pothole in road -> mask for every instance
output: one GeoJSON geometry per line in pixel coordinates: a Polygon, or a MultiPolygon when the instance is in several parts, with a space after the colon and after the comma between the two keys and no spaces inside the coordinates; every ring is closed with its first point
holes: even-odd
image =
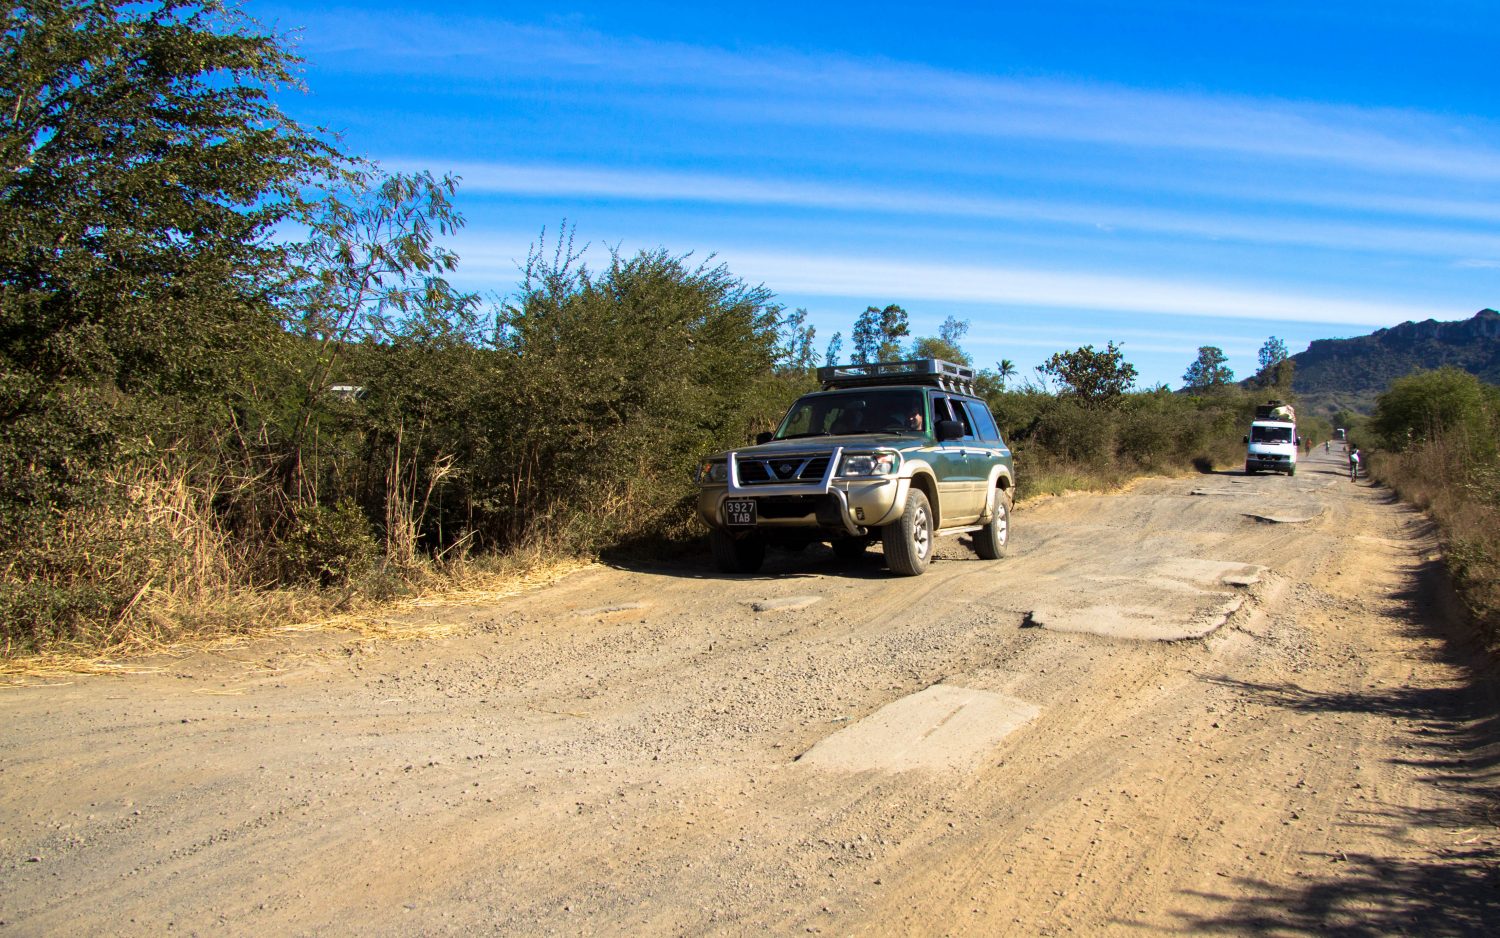
{"type": "Polygon", "coordinates": [[[1090,606],[1078,609],[1054,611],[1037,609],[1030,613],[1029,620],[1033,626],[1059,632],[1096,634],[1102,637],[1150,641],[1179,641],[1203,637],[1220,628],[1243,603],[1243,597],[1229,596],[1188,619],[1167,615],[1164,609],[1153,607],[1090,606]]]}
{"type": "Polygon", "coordinates": [[[1031,610],[1027,617],[1027,625],[1059,632],[1092,634],[1107,638],[1156,641],[1179,641],[1204,637],[1224,625],[1246,600],[1240,589],[1259,583],[1266,569],[1258,565],[1193,558],[1169,558],[1148,566],[1136,576],[1116,578],[1102,582],[1096,579],[1087,594],[1080,594],[1078,606],[1067,602],[1068,596],[1056,604],[1031,610]]]}
{"type": "Polygon", "coordinates": [[[798,758],[799,764],[840,771],[973,770],[999,741],[1040,714],[1040,708],[1025,701],[991,692],[939,684],[886,705],[874,713],[820,741],[798,758]]]}
{"type": "Polygon", "coordinates": [[[1292,524],[1307,523],[1316,519],[1321,511],[1309,513],[1279,513],[1275,514],[1265,513],[1245,513],[1245,517],[1264,523],[1279,524],[1292,524]]]}
{"type": "Polygon", "coordinates": [[[601,616],[625,612],[639,611],[650,608],[650,603],[637,601],[613,604],[593,607],[576,611],[572,614],[579,617],[601,616]]]}
{"type": "Polygon", "coordinates": [[[751,601],[747,604],[756,612],[764,612],[794,610],[805,608],[821,601],[823,597],[819,596],[793,596],[751,601]]]}

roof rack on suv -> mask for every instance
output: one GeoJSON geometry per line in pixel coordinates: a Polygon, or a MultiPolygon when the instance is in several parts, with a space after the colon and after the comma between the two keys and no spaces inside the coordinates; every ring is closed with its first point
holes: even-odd
{"type": "Polygon", "coordinates": [[[928,358],[893,362],[835,365],[818,368],[817,375],[825,390],[880,385],[913,384],[929,385],[960,393],[973,394],[974,369],[939,359],[928,358]]]}

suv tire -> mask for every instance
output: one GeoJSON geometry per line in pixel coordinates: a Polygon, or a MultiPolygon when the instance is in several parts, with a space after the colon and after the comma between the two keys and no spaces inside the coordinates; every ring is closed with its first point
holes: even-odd
{"type": "Polygon", "coordinates": [[[758,572],[763,564],[766,549],[764,540],[758,535],[752,534],[737,539],[722,531],[716,529],[710,532],[710,543],[713,556],[718,569],[723,572],[745,574],[758,572]]]}
{"type": "Polygon", "coordinates": [[[908,494],[901,518],[882,528],[882,541],[888,567],[896,574],[909,576],[920,575],[928,566],[933,548],[934,525],[930,504],[925,493],[913,487],[908,494]]]}
{"type": "Polygon", "coordinates": [[[992,520],[974,534],[974,548],[980,558],[988,560],[1000,559],[1006,556],[1009,541],[1012,498],[1009,491],[996,486],[992,491],[992,520]]]}

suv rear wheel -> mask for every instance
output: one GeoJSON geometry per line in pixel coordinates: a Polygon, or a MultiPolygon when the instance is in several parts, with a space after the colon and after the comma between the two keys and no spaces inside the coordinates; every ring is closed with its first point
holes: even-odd
{"type": "Polygon", "coordinates": [[[739,538],[735,538],[720,530],[715,529],[710,532],[710,546],[716,565],[724,573],[755,573],[760,569],[764,561],[766,547],[763,539],[758,534],[749,534],[739,538]]]}
{"type": "Polygon", "coordinates": [[[908,494],[902,515],[898,520],[882,528],[882,541],[888,567],[899,575],[920,575],[928,567],[933,547],[933,526],[930,504],[925,493],[913,487],[908,494]]]}
{"type": "Polygon", "coordinates": [[[993,560],[1003,558],[1007,553],[1009,537],[1009,527],[1012,499],[1009,491],[996,486],[992,493],[992,520],[974,534],[974,549],[981,559],[993,560]]]}

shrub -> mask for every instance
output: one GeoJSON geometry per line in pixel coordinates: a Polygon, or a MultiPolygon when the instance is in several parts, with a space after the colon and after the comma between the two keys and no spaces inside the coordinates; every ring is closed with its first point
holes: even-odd
{"type": "Polygon", "coordinates": [[[290,529],[280,543],[279,555],[283,581],[294,583],[310,583],[325,587],[350,583],[370,573],[379,557],[379,550],[369,522],[362,511],[352,500],[344,499],[331,506],[312,504],[298,506],[290,529]]]}
{"type": "Polygon", "coordinates": [[[1375,421],[1393,448],[1372,455],[1372,474],[1397,492],[1399,497],[1430,513],[1442,532],[1447,564],[1458,590],[1485,640],[1493,645],[1500,641],[1500,494],[1500,459],[1494,444],[1500,413],[1493,387],[1480,385],[1452,375],[1428,373],[1397,381],[1381,400],[1383,407],[1375,421]]]}
{"type": "Polygon", "coordinates": [[[61,641],[99,644],[118,640],[136,622],[153,631],[176,610],[189,610],[211,593],[225,593],[237,585],[244,565],[237,562],[210,509],[211,491],[192,484],[186,471],[165,463],[119,469],[102,477],[96,498],[55,513],[30,528],[39,537],[18,549],[10,548],[0,587],[0,621],[5,622],[5,639],[15,648],[35,648],[61,641]]]}
{"type": "Polygon", "coordinates": [[[1484,385],[1476,376],[1457,368],[1449,366],[1432,371],[1419,372],[1393,382],[1389,390],[1379,396],[1370,426],[1382,448],[1399,451],[1441,435],[1448,439],[1465,438],[1476,454],[1491,452],[1495,449],[1494,418],[1497,389],[1484,385]]]}

